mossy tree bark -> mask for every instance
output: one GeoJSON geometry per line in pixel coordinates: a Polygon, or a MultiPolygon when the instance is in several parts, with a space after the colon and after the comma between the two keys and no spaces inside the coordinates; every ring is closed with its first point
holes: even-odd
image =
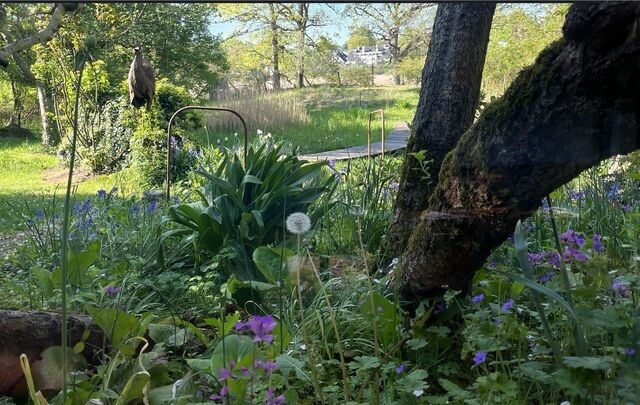
{"type": "Polygon", "coordinates": [[[412,234],[404,254],[401,293],[410,309],[421,299],[439,294],[446,288],[466,291],[474,274],[495,247],[505,240],[513,230],[517,220],[528,216],[537,209],[543,197],[585,170],[614,155],[628,153],[640,148],[640,15],[640,3],[625,2],[621,3],[584,3],[572,5],[563,28],[563,38],[542,52],[533,66],[523,71],[501,99],[489,106],[478,120],[464,135],[443,162],[437,187],[430,199],[430,204],[412,234]]]}
{"type": "Polygon", "coordinates": [[[427,61],[422,73],[422,87],[420,92],[418,108],[412,126],[412,133],[407,146],[408,153],[426,150],[425,160],[433,160],[427,174],[423,172],[417,159],[407,154],[403,165],[401,185],[395,202],[391,229],[387,241],[389,255],[399,256],[419,218],[420,213],[427,208],[428,199],[438,179],[438,171],[446,153],[454,147],[462,135],[472,124],[478,100],[491,23],[496,3],[443,3],[438,6],[432,37],[429,46],[427,61]],[[425,181],[425,175],[431,179],[425,181]]]}

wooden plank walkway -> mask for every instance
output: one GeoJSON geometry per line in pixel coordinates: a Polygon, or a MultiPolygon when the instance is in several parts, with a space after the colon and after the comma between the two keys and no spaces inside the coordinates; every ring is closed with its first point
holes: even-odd
{"type": "MultiPolygon", "coordinates": [[[[338,160],[359,158],[367,156],[367,145],[364,145],[317,153],[300,155],[297,157],[302,160],[312,161],[325,160],[338,160]]],[[[395,126],[385,139],[384,146],[385,153],[405,148],[409,135],[409,129],[406,122],[396,122],[395,126]]],[[[371,142],[371,156],[381,155],[382,151],[382,142],[371,142]]],[[[372,141],[374,135],[372,133],[372,141]]]]}

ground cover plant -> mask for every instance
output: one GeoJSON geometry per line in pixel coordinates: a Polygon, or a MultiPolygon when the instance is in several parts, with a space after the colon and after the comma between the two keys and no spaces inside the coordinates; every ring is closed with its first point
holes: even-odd
{"type": "MultiPolygon", "coordinates": [[[[0,310],[0,390],[2,403],[105,404],[147,403],[152,404],[319,404],[576,403],[637,403],[640,395],[640,315],[638,263],[640,208],[638,152],[600,162],[542,198],[499,242],[465,290],[443,287],[441,293],[412,297],[400,295],[408,254],[389,259],[385,246],[396,199],[406,183],[399,168],[409,160],[423,184],[453,194],[458,190],[433,183],[431,150],[416,150],[374,158],[309,163],[298,159],[295,154],[311,135],[281,143],[278,136],[257,127],[248,150],[241,150],[234,135],[215,143],[196,133],[204,117],[196,114],[184,121],[166,146],[161,128],[167,110],[155,104],[155,110],[135,112],[128,124],[132,130],[131,168],[56,193],[56,181],[21,182],[10,170],[0,175],[9,192],[4,237],[23,241],[0,255],[0,296],[5,304],[21,310],[46,310],[38,313],[0,310]],[[147,189],[163,186],[162,158],[167,147],[173,148],[171,199],[147,189]],[[42,195],[31,196],[29,189],[42,187],[42,195]],[[34,322],[32,316],[44,317],[48,322],[34,322]]],[[[15,174],[38,177],[55,166],[50,156],[30,142],[6,140],[8,168],[16,161],[15,174]]],[[[462,5],[452,3],[442,7],[454,16],[476,6],[491,13],[491,4],[462,5]]],[[[72,163],[80,133],[74,123],[64,157],[72,163]]],[[[362,113],[364,107],[352,95],[340,110],[362,113]]],[[[167,83],[165,96],[171,101],[187,92],[167,83]]],[[[421,213],[421,217],[458,218],[447,210],[421,213]]],[[[586,11],[609,7],[637,7],[630,4],[584,6],[586,11]]],[[[81,113],[78,83],[73,114],[81,113]]],[[[310,113],[324,101],[305,100],[310,113]]],[[[411,102],[397,97],[393,103],[402,109],[411,102]]],[[[469,255],[454,243],[451,247],[461,258],[469,255]]],[[[492,229],[473,234],[475,244],[492,229]]],[[[82,61],[73,78],[82,83],[82,61]]],[[[304,91],[298,95],[310,98],[315,90],[304,91]]],[[[340,91],[326,90],[335,99],[340,91]]]]}

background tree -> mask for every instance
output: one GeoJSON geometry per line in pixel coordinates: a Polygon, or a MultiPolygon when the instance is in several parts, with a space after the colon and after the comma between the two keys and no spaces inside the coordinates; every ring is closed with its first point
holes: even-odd
{"type": "Polygon", "coordinates": [[[42,142],[46,145],[55,145],[60,139],[58,128],[53,121],[52,101],[49,88],[46,83],[38,79],[31,70],[34,57],[30,47],[51,40],[63,23],[66,11],[74,11],[77,5],[57,3],[52,6],[39,4],[0,4],[0,34],[5,43],[0,52],[0,67],[5,68],[11,84],[14,105],[9,124],[22,124],[17,118],[23,105],[22,95],[27,87],[36,87],[42,128],[42,142]]]}
{"type": "Polygon", "coordinates": [[[361,26],[366,27],[374,36],[378,40],[382,41],[389,46],[390,51],[395,83],[400,85],[400,77],[397,72],[398,64],[411,52],[420,47],[425,47],[428,42],[429,36],[424,27],[428,26],[427,22],[431,6],[426,3],[384,3],[380,4],[368,3],[356,3],[347,8],[348,12],[358,20],[361,26]]]}
{"type": "Polygon", "coordinates": [[[497,96],[502,94],[523,68],[532,64],[540,52],[550,43],[559,38],[568,6],[567,4],[538,4],[534,5],[507,4],[498,6],[492,25],[482,82],[482,89],[487,96],[497,96]]]}
{"type": "Polygon", "coordinates": [[[344,46],[345,50],[351,50],[356,49],[363,46],[375,46],[376,40],[372,32],[367,28],[363,26],[355,26],[350,29],[349,36],[344,46]]]}
{"type": "MultiPolygon", "coordinates": [[[[529,216],[539,205],[543,197],[584,170],[613,155],[626,153],[639,148],[640,130],[637,114],[640,103],[640,82],[636,73],[640,67],[640,43],[637,39],[637,28],[640,23],[640,3],[582,3],[571,6],[563,28],[563,38],[551,45],[539,55],[534,65],[521,72],[502,98],[488,106],[476,123],[466,132],[440,165],[439,180],[427,208],[413,232],[403,256],[401,293],[411,308],[422,298],[434,296],[447,288],[466,291],[473,276],[494,247],[503,242],[512,231],[517,220],[529,216]]],[[[420,120],[431,100],[421,99],[416,120],[420,120]]],[[[467,20],[473,17],[468,11],[473,5],[464,3],[459,13],[467,20]]],[[[435,27],[448,21],[440,12],[435,27]]],[[[427,59],[439,58],[444,55],[435,52],[427,59]]],[[[460,102],[453,97],[448,104],[460,102]]]]}

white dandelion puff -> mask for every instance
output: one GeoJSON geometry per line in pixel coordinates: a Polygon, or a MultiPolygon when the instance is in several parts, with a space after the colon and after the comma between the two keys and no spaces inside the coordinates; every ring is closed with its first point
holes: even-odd
{"type": "Polygon", "coordinates": [[[293,234],[300,235],[310,230],[311,226],[311,221],[309,217],[304,213],[296,212],[288,216],[286,220],[286,226],[287,230],[293,234]]]}

